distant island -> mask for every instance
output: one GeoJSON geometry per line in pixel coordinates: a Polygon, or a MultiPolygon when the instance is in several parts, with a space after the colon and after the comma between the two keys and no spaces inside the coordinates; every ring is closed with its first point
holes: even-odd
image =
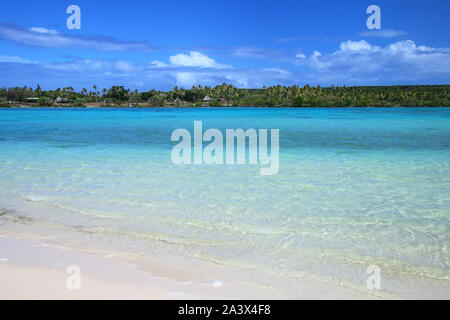
{"type": "Polygon", "coordinates": [[[79,93],[71,87],[61,88],[55,90],[43,91],[38,84],[36,89],[26,87],[0,88],[0,107],[445,107],[450,106],[450,85],[361,86],[347,87],[346,86],[314,87],[307,85],[303,87],[295,86],[288,87],[279,85],[260,89],[246,89],[238,88],[226,83],[213,87],[197,85],[189,89],[175,87],[169,91],[162,91],[152,90],[144,92],[132,91],[121,86],[114,86],[109,89],[99,89],[95,84],[90,91],[84,87],[79,93]]]}

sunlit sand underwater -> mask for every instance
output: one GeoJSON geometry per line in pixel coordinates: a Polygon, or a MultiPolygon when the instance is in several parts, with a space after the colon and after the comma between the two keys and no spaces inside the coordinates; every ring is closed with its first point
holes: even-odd
{"type": "Polygon", "coordinates": [[[39,239],[87,251],[112,254],[132,260],[152,272],[186,281],[225,277],[228,271],[239,281],[246,281],[285,292],[287,297],[295,297],[298,283],[310,279],[366,291],[367,267],[377,264],[381,271],[382,289],[375,294],[399,297],[429,297],[450,298],[450,256],[448,252],[450,217],[450,110],[445,108],[258,109],[254,108],[234,108],[174,109],[74,109],[64,110],[0,109],[0,234],[39,239]],[[172,131],[178,128],[193,130],[194,120],[203,120],[203,129],[250,128],[280,129],[280,167],[277,175],[262,176],[258,165],[174,165],[171,160],[171,151],[175,144],[170,141],[172,131]]]}

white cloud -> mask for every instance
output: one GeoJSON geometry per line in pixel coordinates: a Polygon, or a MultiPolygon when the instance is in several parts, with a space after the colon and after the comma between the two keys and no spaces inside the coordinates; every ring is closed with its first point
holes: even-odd
{"type": "MultiPolygon", "coordinates": [[[[288,84],[291,73],[286,70],[278,68],[267,68],[254,70],[229,68],[219,69],[168,65],[156,69],[155,65],[160,65],[157,60],[147,65],[136,65],[130,62],[124,61],[96,60],[80,59],[61,63],[37,63],[26,72],[28,81],[34,77],[39,79],[42,86],[42,79],[38,76],[48,72],[51,76],[46,76],[45,79],[51,79],[58,83],[57,86],[70,85],[71,82],[83,82],[85,87],[92,83],[100,84],[104,86],[119,85],[130,87],[134,84],[138,89],[147,90],[154,88],[161,89],[171,89],[176,85],[180,87],[189,88],[193,85],[203,85],[214,86],[225,82],[240,87],[261,87],[265,85],[274,85],[280,83],[288,84]],[[38,68],[42,71],[36,72],[34,68],[38,68]]],[[[2,75],[2,69],[0,65],[0,80],[2,75]]]]}
{"type": "Polygon", "coordinates": [[[193,51],[189,55],[185,54],[178,54],[170,57],[169,59],[171,66],[182,67],[196,67],[205,68],[220,69],[224,69],[231,68],[231,66],[222,64],[218,64],[215,60],[199,52],[193,51]]]}
{"type": "Polygon", "coordinates": [[[148,43],[144,42],[123,41],[111,38],[103,37],[88,37],[76,36],[58,33],[57,31],[41,27],[33,27],[29,29],[25,29],[20,27],[4,23],[0,23],[0,39],[6,40],[25,45],[49,48],[77,48],[108,52],[119,51],[129,51],[133,50],[142,51],[149,51],[154,49],[148,43]]]}
{"type": "Polygon", "coordinates": [[[333,78],[340,81],[344,79],[352,79],[352,81],[370,81],[370,79],[381,79],[401,81],[410,81],[415,79],[419,80],[423,78],[437,76],[450,76],[450,48],[435,48],[424,46],[417,46],[413,41],[409,40],[395,42],[390,44],[385,47],[381,47],[372,45],[364,40],[359,41],[348,41],[340,43],[340,49],[333,53],[324,55],[316,51],[309,57],[305,58],[301,57],[297,57],[296,64],[306,66],[318,72],[317,77],[321,76],[327,79],[333,78]]]}
{"type": "Polygon", "coordinates": [[[406,31],[398,30],[387,29],[383,29],[381,30],[376,30],[364,32],[360,33],[359,35],[363,37],[372,37],[389,38],[398,37],[407,35],[406,31]]]}
{"type": "Polygon", "coordinates": [[[151,66],[152,66],[156,68],[164,68],[169,66],[165,63],[160,61],[155,60],[151,62],[151,66]]]}
{"type": "Polygon", "coordinates": [[[290,72],[282,69],[274,68],[267,68],[263,69],[251,70],[224,69],[220,70],[202,69],[187,71],[166,70],[164,74],[175,78],[177,86],[188,88],[197,84],[213,86],[224,83],[230,83],[238,87],[252,88],[257,87],[261,87],[264,85],[273,85],[287,82],[291,74],[290,72]]]}
{"type": "Polygon", "coordinates": [[[185,54],[181,53],[169,57],[169,64],[156,60],[152,61],[149,67],[154,68],[169,68],[173,69],[180,68],[190,68],[213,69],[217,70],[226,69],[231,69],[232,66],[224,64],[219,64],[213,59],[199,52],[195,51],[191,51],[189,54],[185,54]]]}
{"type": "Polygon", "coordinates": [[[450,48],[436,48],[416,44],[410,40],[394,42],[383,47],[372,45],[367,40],[342,42],[334,53],[322,53],[317,50],[308,55],[298,52],[290,58],[300,67],[287,70],[278,66],[270,66],[258,69],[225,68],[220,64],[203,54],[172,55],[167,63],[155,60],[148,64],[142,65],[123,60],[76,59],[62,62],[33,62],[21,57],[0,55],[0,86],[32,85],[39,84],[52,88],[67,86],[86,87],[96,84],[103,87],[122,85],[140,90],[159,89],[169,89],[176,85],[187,88],[199,84],[213,86],[225,82],[241,87],[253,88],[278,84],[287,85],[303,85],[307,83],[314,85],[375,85],[398,84],[433,84],[450,82],[450,48]]]}
{"type": "Polygon", "coordinates": [[[47,34],[58,34],[58,31],[41,27],[33,27],[29,28],[29,31],[40,33],[47,34]]]}
{"type": "Polygon", "coordinates": [[[373,48],[369,43],[364,40],[363,40],[356,42],[352,41],[348,40],[350,41],[342,42],[340,45],[341,52],[342,51],[351,51],[372,50],[373,48]]]}

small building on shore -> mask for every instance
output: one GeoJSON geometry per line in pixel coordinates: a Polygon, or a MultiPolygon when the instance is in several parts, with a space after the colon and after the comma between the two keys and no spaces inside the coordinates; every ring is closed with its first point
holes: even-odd
{"type": "Polygon", "coordinates": [[[73,103],[73,100],[65,98],[63,98],[59,96],[58,96],[55,101],[59,104],[72,103],[73,103]]]}

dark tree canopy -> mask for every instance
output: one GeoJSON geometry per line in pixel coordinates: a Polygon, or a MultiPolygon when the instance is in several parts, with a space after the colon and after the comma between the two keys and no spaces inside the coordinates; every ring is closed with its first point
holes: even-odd
{"type": "Polygon", "coordinates": [[[295,86],[283,86],[279,85],[260,89],[247,89],[237,88],[230,84],[224,84],[213,87],[197,85],[187,89],[177,87],[165,92],[152,89],[144,92],[132,91],[121,86],[114,86],[109,89],[100,89],[94,84],[91,90],[84,88],[78,93],[72,87],[60,88],[55,90],[43,91],[39,85],[36,89],[24,87],[4,88],[0,90],[0,106],[11,106],[25,103],[38,106],[84,106],[89,103],[98,106],[228,106],[255,107],[346,107],[350,106],[361,107],[387,107],[396,106],[429,107],[450,106],[450,85],[441,85],[377,86],[342,87],[334,86],[329,87],[295,86]]]}

